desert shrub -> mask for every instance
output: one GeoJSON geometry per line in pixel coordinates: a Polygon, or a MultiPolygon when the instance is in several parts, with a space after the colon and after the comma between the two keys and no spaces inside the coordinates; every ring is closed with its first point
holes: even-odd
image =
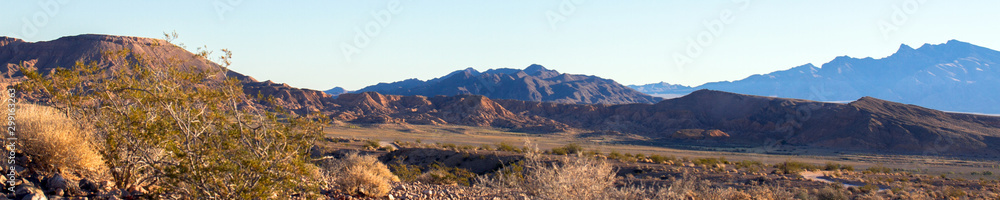
{"type": "Polygon", "coordinates": [[[767,185],[754,185],[739,189],[735,187],[720,187],[707,180],[700,180],[696,177],[689,175],[685,175],[682,178],[671,181],[668,185],[656,186],[628,185],[613,189],[606,199],[650,199],[659,200],[688,199],[793,199],[794,195],[793,193],[779,187],[767,185]]]}
{"type": "Polygon", "coordinates": [[[459,150],[465,150],[463,151],[473,150],[477,149],[477,147],[470,145],[460,145],[456,148],[459,150]]]}
{"type": "MultiPolygon", "coordinates": [[[[273,103],[273,98],[251,98],[243,92],[241,81],[224,75],[230,72],[223,67],[204,68],[182,65],[181,61],[190,58],[172,58],[173,62],[155,66],[142,54],[122,50],[104,53],[100,62],[78,63],[70,69],[58,69],[44,76],[35,70],[20,68],[28,79],[17,86],[27,93],[50,99],[50,103],[78,123],[92,125],[98,148],[117,188],[145,187],[157,198],[228,199],[256,199],[316,193],[317,186],[308,156],[308,149],[320,135],[324,122],[319,115],[301,116],[286,112],[280,107],[261,109],[260,105],[273,103]],[[109,62],[113,67],[105,67],[109,62]]],[[[223,49],[222,63],[228,67],[230,53],[223,49]]],[[[208,52],[198,53],[201,60],[207,57],[208,52]]]]}
{"type": "Polygon", "coordinates": [[[431,170],[426,173],[427,181],[428,182],[436,184],[457,184],[467,186],[471,186],[471,180],[475,178],[476,174],[469,171],[465,169],[454,167],[447,167],[439,163],[434,163],[430,165],[431,170]]]}
{"type": "Polygon", "coordinates": [[[816,170],[821,169],[821,167],[811,164],[794,161],[788,161],[780,163],[774,165],[775,169],[776,167],[782,173],[788,174],[792,174],[804,171],[812,171],[816,170]]]}
{"type": "Polygon", "coordinates": [[[879,187],[871,183],[864,184],[866,185],[857,188],[861,191],[865,193],[876,191],[880,188],[879,187]]]}
{"type": "Polygon", "coordinates": [[[876,165],[868,168],[863,172],[868,173],[892,173],[893,171],[893,169],[880,165],[876,165]]]}
{"type": "Polygon", "coordinates": [[[438,146],[445,149],[458,150],[458,145],[457,145],[453,143],[438,143],[438,146]]]}
{"type": "Polygon", "coordinates": [[[562,147],[558,147],[551,149],[550,153],[552,154],[559,155],[571,155],[584,152],[583,151],[583,147],[579,145],[574,143],[570,143],[562,147]]]}
{"type": "Polygon", "coordinates": [[[672,157],[667,157],[660,155],[654,154],[649,156],[650,160],[655,163],[664,163],[667,161],[674,160],[674,158],[672,157]]]}
{"type": "Polygon", "coordinates": [[[967,193],[963,190],[960,188],[947,186],[944,190],[944,195],[954,198],[959,198],[967,196],[967,193]]]}
{"type": "Polygon", "coordinates": [[[841,165],[837,163],[829,162],[827,162],[824,167],[823,170],[837,170],[841,169],[841,165]]]}
{"type": "Polygon", "coordinates": [[[343,192],[349,194],[354,195],[358,194],[366,196],[377,197],[385,196],[390,190],[390,182],[398,182],[400,179],[392,173],[386,165],[381,162],[373,155],[360,155],[355,152],[347,154],[344,158],[336,160],[328,160],[324,165],[327,177],[343,192]]]}
{"type": "Polygon", "coordinates": [[[18,124],[17,128],[21,151],[34,157],[32,167],[42,169],[51,167],[55,171],[70,169],[79,170],[93,174],[106,170],[101,156],[95,148],[93,138],[86,130],[75,123],[64,114],[53,108],[45,106],[30,104],[20,104],[16,111],[18,124]]]}
{"type": "Polygon", "coordinates": [[[479,149],[484,150],[491,151],[489,150],[494,150],[491,145],[487,144],[481,144],[479,148],[479,149]]]}
{"type": "Polygon", "coordinates": [[[625,156],[618,152],[619,151],[613,150],[612,151],[608,153],[607,158],[610,159],[616,159],[616,160],[624,158],[625,156]]]}
{"type": "Polygon", "coordinates": [[[420,166],[416,165],[410,165],[404,164],[400,162],[397,162],[392,164],[388,165],[389,169],[391,170],[393,174],[397,176],[401,181],[410,182],[416,181],[418,177],[422,174],[422,170],[420,166]]]}
{"type": "Polygon", "coordinates": [[[543,160],[538,154],[529,152],[523,162],[515,166],[521,170],[511,170],[510,164],[501,170],[509,170],[502,173],[479,177],[479,182],[487,186],[514,188],[544,199],[605,199],[614,188],[616,170],[608,163],[588,157],[576,156],[564,156],[554,161],[543,160]]]}
{"type": "Polygon", "coordinates": [[[736,162],[735,161],[734,166],[738,169],[744,169],[748,171],[755,172],[763,171],[765,165],[759,161],[743,160],[740,161],[736,162]]]}
{"type": "MultiPolygon", "coordinates": [[[[525,163],[524,160],[519,160],[521,161],[512,162],[503,166],[500,170],[495,173],[494,176],[500,176],[493,180],[507,180],[516,181],[523,180],[526,172],[524,167],[525,163]]],[[[502,183],[502,186],[507,187],[516,187],[518,182],[493,182],[496,183],[502,183]]],[[[477,179],[481,179],[483,177],[477,177],[477,179]]]]}
{"type": "Polygon", "coordinates": [[[845,165],[837,163],[829,162],[828,161],[823,169],[826,170],[840,170],[853,171],[853,166],[849,165],[845,165]]]}
{"type": "Polygon", "coordinates": [[[502,142],[495,144],[497,150],[501,151],[505,151],[512,152],[520,153],[524,152],[524,150],[520,148],[515,147],[512,145],[508,144],[505,142],[502,142]]]}
{"type": "Polygon", "coordinates": [[[819,200],[847,200],[848,198],[847,193],[846,195],[843,191],[833,188],[829,187],[825,187],[822,189],[818,190],[816,194],[816,198],[819,200]]]}
{"type": "Polygon", "coordinates": [[[991,171],[984,171],[983,170],[982,175],[987,176],[992,176],[993,174],[993,172],[991,171]]]}
{"type": "Polygon", "coordinates": [[[372,139],[368,140],[365,140],[362,147],[365,149],[370,150],[379,150],[377,149],[381,148],[380,141],[376,139],[372,139]]]}
{"type": "Polygon", "coordinates": [[[728,161],[724,158],[700,158],[692,161],[693,164],[697,165],[710,166],[720,164],[728,163],[728,161]]]}

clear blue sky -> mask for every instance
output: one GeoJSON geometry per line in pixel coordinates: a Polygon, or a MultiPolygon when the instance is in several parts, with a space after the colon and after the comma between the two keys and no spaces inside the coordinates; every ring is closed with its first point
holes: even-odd
{"type": "Polygon", "coordinates": [[[62,0],[36,1],[4,1],[4,12],[0,13],[0,34],[35,41],[51,40],[64,36],[91,33],[161,38],[163,32],[177,31],[188,48],[205,45],[213,49],[228,48],[234,51],[234,69],[262,80],[284,82],[294,86],[324,90],[338,85],[353,90],[369,85],[412,78],[428,79],[471,66],[479,70],[502,67],[523,68],[535,63],[567,73],[598,75],[625,84],[643,84],[663,81],[695,86],[707,82],[742,79],[750,75],[786,69],[808,63],[821,64],[841,55],[879,58],[893,53],[901,43],[917,47],[925,43],[944,43],[951,38],[1000,50],[999,0],[946,1],[934,0],[904,0],[778,1],[774,0],[664,1],[527,0],[507,1],[417,1],[405,0],[293,1],[220,0],[210,1],[104,1],[97,3],[62,0]],[[377,33],[363,46],[356,45],[355,39],[369,24],[377,33]],[[687,53],[692,38],[696,44],[700,35],[705,42],[698,55],[687,53]],[[371,13],[389,13],[391,20],[381,24],[371,13]],[[718,34],[704,24],[725,20],[718,34]],[[346,44],[359,48],[348,59],[343,50],[346,44]],[[691,59],[680,65],[676,61],[678,54],[691,59]]]}

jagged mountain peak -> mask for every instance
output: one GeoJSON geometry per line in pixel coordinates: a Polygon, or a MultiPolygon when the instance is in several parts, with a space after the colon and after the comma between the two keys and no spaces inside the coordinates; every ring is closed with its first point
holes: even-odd
{"type": "Polygon", "coordinates": [[[526,73],[533,74],[542,71],[553,71],[555,70],[550,70],[541,65],[537,64],[533,64],[522,70],[526,72],[526,73]]]}
{"type": "Polygon", "coordinates": [[[901,44],[897,51],[897,53],[902,52],[908,51],[912,51],[917,50],[913,48],[908,45],[904,44],[901,44]]]}

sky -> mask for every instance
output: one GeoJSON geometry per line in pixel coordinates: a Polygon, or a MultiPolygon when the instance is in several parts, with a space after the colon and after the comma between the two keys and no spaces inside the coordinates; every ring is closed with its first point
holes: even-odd
{"type": "Polygon", "coordinates": [[[893,54],[903,43],[917,48],[925,43],[938,44],[955,39],[994,49],[1000,49],[1000,28],[995,21],[1000,18],[1000,0],[941,1],[937,0],[851,0],[829,1],[727,0],[602,1],[592,0],[419,1],[407,0],[279,1],[236,0],[128,1],[102,1],[98,3],[63,0],[35,1],[7,1],[0,15],[0,35],[32,41],[46,41],[79,34],[102,34],[162,38],[164,32],[177,32],[180,37],[175,42],[182,43],[191,50],[202,46],[233,51],[233,70],[257,78],[311,89],[324,90],[337,86],[352,90],[379,83],[415,78],[426,80],[469,67],[482,71],[492,68],[524,68],[535,63],[565,73],[595,75],[625,84],[641,84],[663,82],[693,86],[709,82],[738,80],[754,74],[762,74],[811,63],[818,66],[840,56],[881,58],[893,54]]]}

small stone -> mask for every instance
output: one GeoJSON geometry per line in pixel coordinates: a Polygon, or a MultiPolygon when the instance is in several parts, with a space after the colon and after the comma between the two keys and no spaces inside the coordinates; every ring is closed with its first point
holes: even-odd
{"type": "Polygon", "coordinates": [[[395,200],[395,197],[391,194],[390,194],[387,196],[389,200],[395,200]]]}

